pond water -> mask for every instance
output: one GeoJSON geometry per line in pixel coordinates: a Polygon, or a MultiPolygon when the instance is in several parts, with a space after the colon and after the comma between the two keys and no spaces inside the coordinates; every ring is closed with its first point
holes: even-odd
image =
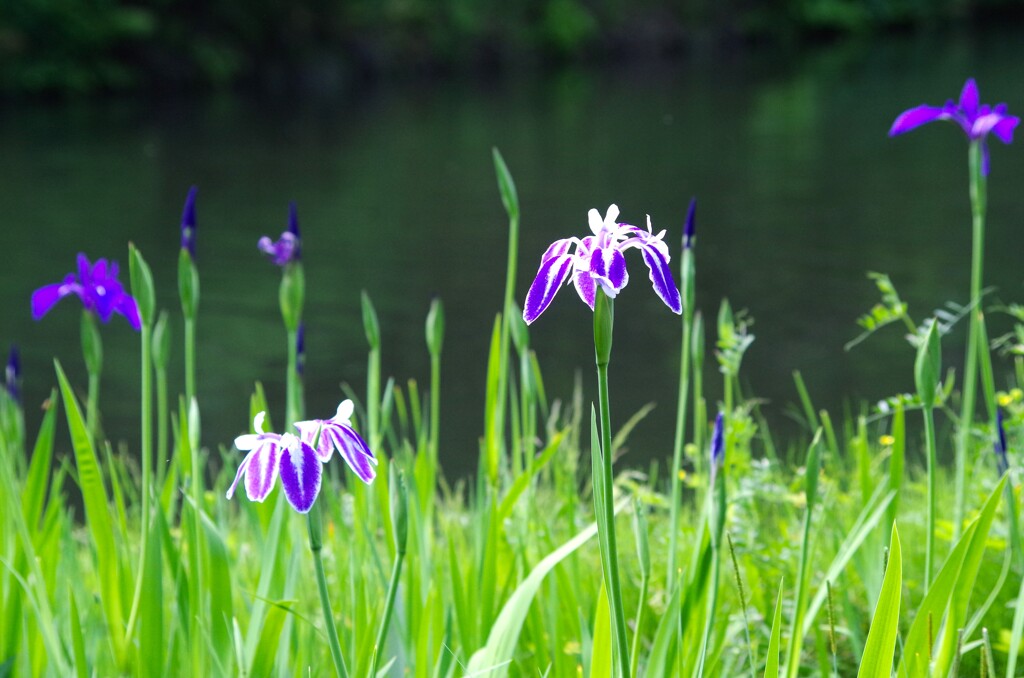
{"type": "MultiPolygon", "coordinates": [[[[642,224],[645,213],[678,244],[689,197],[698,196],[698,305],[713,320],[722,297],[753,315],[755,340],[744,361],[744,382],[765,401],[768,419],[785,429],[788,405],[797,400],[790,372],[800,369],[817,404],[841,417],[842,407],[913,389],[913,353],[894,326],[848,353],[842,345],[860,332],[853,320],[878,300],[867,270],[888,272],[918,319],[947,300],[967,301],[970,237],[965,140],[953,126],[934,125],[895,140],[885,135],[895,115],[912,105],[955,97],[966,77],[976,75],[984,102],[1008,101],[1014,114],[1024,111],[1019,32],[910,37],[826,47],[787,56],[760,53],[477,81],[395,85],[329,100],[250,100],[227,96],[191,101],[72,103],[57,106],[6,104],[0,115],[0,178],[7,257],[0,281],[0,341],[22,345],[29,429],[39,426],[39,405],[55,381],[51,360],[58,356],[76,382],[84,386],[75,303],[64,301],[38,324],[28,314],[31,290],[71,271],[77,251],[126,261],[128,241],[136,242],[154,269],[162,305],[175,311],[179,213],[189,184],[200,185],[198,241],[202,291],[198,362],[204,443],[215,447],[245,430],[252,382],[262,381],[280,420],[286,347],[277,304],[278,271],[255,251],[258,237],[284,229],[289,199],[297,202],[304,236],[307,283],[307,404],[312,417],[332,414],[344,380],[363,390],[366,346],[360,321],[359,291],[371,294],[382,322],[384,376],[428,382],[423,320],[433,296],[446,303],[448,329],[442,371],[442,460],[449,472],[466,472],[477,460],[489,332],[503,295],[507,231],[491,165],[491,146],[500,147],[518,185],[523,213],[516,297],[522,299],[549,241],[585,232],[587,209],[618,203],[623,219],[642,224]]],[[[635,260],[631,283],[619,298],[611,377],[613,417],[619,423],[650,400],[658,406],[636,430],[625,464],[670,455],[678,364],[679,321],[653,296],[643,264],[635,260]]],[[[1024,157],[1018,145],[993,144],[986,281],[1005,302],[1024,299],[1020,262],[1024,157]]],[[[552,397],[568,396],[579,371],[589,400],[596,396],[590,313],[570,289],[535,323],[531,336],[552,397]]],[[[138,337],[119,318],[104,330],[107,360],[102,397],[105,428],[114,439],[137,444],[138,337]]],[[[966,324],[943,343],[947,365],[960,365],[966,324]]],[[[709,397],[721,397],[714,362],[709,356],[706,380],[709,397]]],[[[175,392],[181,388],[180,359],[172,366],[175,392]]],[[[993,316],[994,335],[1010,324],[993,316]]]]}

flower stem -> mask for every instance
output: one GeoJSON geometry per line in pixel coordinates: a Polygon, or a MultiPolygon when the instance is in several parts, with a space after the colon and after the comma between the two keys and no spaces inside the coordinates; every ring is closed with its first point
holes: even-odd
{"type": "Polygon", "coordinates": [[[609,403],[608,372],[612,341],[613,317],[613,301],[602,292],[598,292],[595,309],[594,325],[596,361],[598,380],[603,483],[605,495],[601,508],[605,514],[598,519],[598,528],[604,527],[607,552],[601,556],[608,558],[605,564],[606,588],[608,593],[615,639],[615,651],[623,678],[631,677],[629,651],[619,575],[614,516],[611,428],[609,403]]]}
{"type": "Polygon", "coordinates": [[[936,509],[936,475],[937,471],[936,450],[936,437],[934,419],[934,407],[926,405],[923,410],[926,439],[927,469],[927,502],[926,519],[927,523],[924,586],[925,590],[931,585],[934,560],[934,548],[936,509]]]}
{"type": "MultiPolygon", "coordinates": [[[[681,472],[682,454],[685,438],[690,376],[691,342],[694,308],[691,300],[684,308],[682,323],[683,334],[680,361],[680,373],[672,465],[670,470],[671,496],[669,532],[669,546],[666,584],[669,591],[673,590],[676,579],[676,555],[679,529],[678,522],[679,505],[681,500],[681,472]]],[[[683,270],[682,277],[685,286],[688,274],[687,267],[692,268],[692,251],[688,249],[683,252],[683,270]]]]}
{"type": "Polygon", "coordinates": [[[286,413],[285,430],[291,430],[293,424],[302,419],[303,415],[301,409],[301,390],[297,368],[297,330],[287,330],[288,353],[286,379],[286,413]]]}
{"type": "Polygon", "coordinates": [[[316,500],[307,515],[308,532],[323,616],[336,676],[340,678],[348,678],[348,673],[342,653],[339,639],[334,620],[322,557],[322,518],[320,501],[316,500]]]}
{"type": "MultiPolygon", "coordinates": [[[[984,369],[991,371],[988,347],[980,345],[984,333],[984,318],[981,306],[981,290],[983,270],[984,240],[986,202],[986,184],[982,169],[982,151],[980,142],[974,141],[969,146],[969,174],[972,215],[972,262],[969,303],[973,306],[970,315],[970,325],[963,376],[961,411],[955,458],[955,496],[953,528],[953,542],[959,538],[965,511],[967,455],[970,444],[975,412],[978,357],[982,357],[984,369]]],[[[991,412],[994,402],[988,405],[991,412]]],[[[989,395],[986,391],[986,402],[989,395]]]]}
{"type": "Polygon", "coordinates": [[[102,372],[103,358],[102,340],[96,322],[95,316],[91,311],[83,310],[82,318],[80,327],[83,356],[88,375],[88,398],[86,408],[86,418],[87,428],[94,445],[98,445],[98,404],[100,384],[100,376],[102,372]]]}
{"type": "Polygon", "coordinates": [[[394,607],[404,559],[404,552],[397,551],[386,596],[384,612],[380,625],[372,656],[370,668],[367,674],[370,678],[376,676],[380,652],[385,644],[388,630],[394,607]]]}
{"type": "Polygon", "coordinates": [[[191,403],[195,396],[195,320],[186,316],[184,320],[184,329],[185,339],[184,343],[185,365],[185,388],[186,402],[191,403]]]}

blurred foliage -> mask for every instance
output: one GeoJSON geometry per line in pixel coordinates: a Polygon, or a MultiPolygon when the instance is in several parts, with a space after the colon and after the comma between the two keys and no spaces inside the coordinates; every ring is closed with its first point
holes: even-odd
{"type": "Polygon", "coordinates": [[[822,34],[870,33],[918,24],[931,24],[1011,8],[1014,0],[789,0],[771,4],[746,0],[692,0],[686,3],[649,0],[336,0],[184,0],[19,0],[0,4],[0,91],[11,93],[85,93],[156,87],[216,87],[248,82],[269,89],[326,89],[344,81],[391,72],[430,72],[455,68],[488,69],[509,61],[587,60],[610,54],[680,51],[695,41],[791,41],[822,34]]]}

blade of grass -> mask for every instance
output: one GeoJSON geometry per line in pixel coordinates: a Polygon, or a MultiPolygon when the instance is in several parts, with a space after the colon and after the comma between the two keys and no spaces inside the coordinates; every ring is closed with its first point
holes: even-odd
{"type": "Polygon", "coordinates": [[[902,552],[897,528],[893,526],[889,550],[889,555],[881,590],[869,630],[858,673],[858,678],[878,678],[891,675],[898,628],[902,589],[902,552]]]}

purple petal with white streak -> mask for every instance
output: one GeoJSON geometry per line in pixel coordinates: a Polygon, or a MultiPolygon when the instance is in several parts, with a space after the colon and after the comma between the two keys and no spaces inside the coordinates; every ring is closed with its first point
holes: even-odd
{"type": "Polygon", "coordinates": [[[650,277],[654,290],[667,306],[676,314],[681,314],[682,310],[680,294],[674,282],[668,260],[657,247],[649,246],[643,246],[642,251],[643,258],[650,271],[650,277]]]}
{"type": "Polygon", "coordinates": [[[124,316],[133,328],[137,331],[141,329],[141,321],[136,300],[131,296],[127,294],[123,294],[117,299],[114,310],[124,316]]]}
{"type": "Polygon", "coordinates": [[[567,254],[575,239],[569,238],[567,239],[561,239],[552,243],[542,256],[542,264],[550,259],[567,254]]]}
{"type": "Polygon", "coordinates": [[[226,493],[226,498],[230,500],[233,496],[237,485],[248,467],[255,453],[253,452],[249,452],[240,464],[236,473],[236,475],[232,483],[226,493]]]}
{"type": "Polygon", "coordinates": [[[70,283],[65,282],[48,285],[40,288],[33,292],[31,299],[32,315],[35,320],[39,320],[62,298],[72,293],[77,293],[81,296],[81,287],[76,283],[70,283]]]}
{"type": "Polygon", "coordinates": [[[263,502],[269,494],[275,483],[279,472],[279,463],[281,456],[281,448],[275,441],[264,441],[249,454],[252,458],[247,466],[245,476],[245,485],[248,498],[252,501],[263,502]]]}
{"type": "Polygon", "coordinates": [[[590,273],[586,271],[578,271],[574,276],[573,282],[578,294],[583,301],[593,310],[596,302],[596,284],[590,273]]]}
{"type": "Polygon", "coordinates": [[[376,473],[374,466],[376,461],[365,442],[355,431],[346,426],[336,425],[330,427],[331,436],[334,438],[338,451],[355,474],[365,483],[369,484],[374,480],[376,473]]]}
{"type": "Polygon", "coordinates": [[[992,127],[991,132],[1004,143],[1008,144],[1012,143],[1014,130],[1020,122],[1020,118],[1016,116],[1003,116],[1001,120],[992,127]]]}
{"type": "Polygon", "coordinates": [[[928,105],[923,105],[909,109],[898,116],[894,122],[888,134],[891,137],[910,131],[924,124],[937,120],[949,118],[949,114],[942,108],[928,105]]]}
{"type": "Polygon", "coordinates": [[[282,484],[286,498],[296,511],[300,513],[307,513],[315,501],[321,488],[322,478],[322,465],[315,451],[306,443],[296,439],[294,443],[284,450],[280,462],[280,473],[282,484]]]}
{"type": "Polygon", "coordinates": [[[316,438],[318,430],[320,433],[320,437],[315,448],[318,457],[322,463],[328,462],[332,455],[334,446],[327,432],[327,427],[330,423],[319,420],[297,422],[293,425],[300,431],[300,439],[305,443],[312,446],[316,438]]]}
{"type": "Polygon", "coordinates": [[[559,288],[565,281],[569,273],[572,263],[572,255],[565,254],[543,262],[527,294],[524,306],[523,320],[529,325],[549,306],[559,288]]]}
{"type": "Polygon", "coordinates": [[[959,104],[969,119],[973,119],[978,113],[979,99],[979,92],[974,78],[969,78],[965,83],[960,95],[959,104]]]}

